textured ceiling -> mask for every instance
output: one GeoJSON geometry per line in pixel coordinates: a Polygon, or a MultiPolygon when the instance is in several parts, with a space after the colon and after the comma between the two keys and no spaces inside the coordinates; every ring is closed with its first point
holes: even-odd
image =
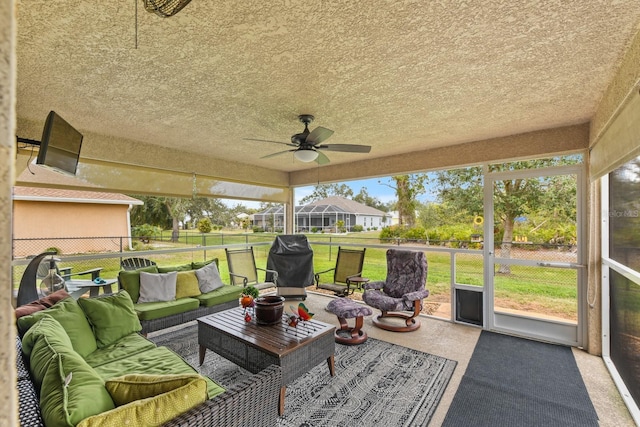
{"type": "Polygon", "coordinates": [[[275,2],[249,0],[234,2],[194,0],[174,17],[163,19],[146,11],[132,0],[108,2],[24,0],[18,2],[18,62],[17,117],[43,122],[49,110],[55,110],[82,131],[126,138],[284,171],[293,171],[310,167],[286,155],[263,160],[259,158],[286,147],[274,143],[245,141],[244,137],[288,142],[291,135],[303,129],[296,116],[302,113],[314,114],[317,120],[309,127],[324,126],[336,132],[326,143],[368,144],[373,147],[370,154],[327,153],[334,164],[396,154],[589,121],[640,21],[639,0],[523,1],[316,1],[287,0],[275,2]]]}

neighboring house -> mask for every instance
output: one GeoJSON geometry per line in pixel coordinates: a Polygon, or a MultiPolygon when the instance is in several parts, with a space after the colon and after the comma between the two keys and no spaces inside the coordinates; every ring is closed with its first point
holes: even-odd
{"type": "MultiPolygon", "coordinates": [[[[295,206],[295,223],[296,232],[312,231],[311,230],[335,232],[337,222],[342,220],[347,230],[351,231],[355,225],[361,225],[364,230],[371,229],[379,229],[386,225],[383,219],[389,217],[385,212],[339,196],[333,196],[302,206],[295,206]]],[[[284,212],[283,207],[274,207],[253,215],[254,226],[263,228],[267,230],[282,229],[284,222],[284,212]]]]}
{"type": "Polygon", "coordinates": [[[121,251],[120,244],[126,245],[124,249],[130,248],[130,210],[135,205],[143,205],[142,201],[122,194],[86,191],[55,189],[39,187],[13,187],[13,229],[14,245],[13,254],[14,258],[34,255],[48,248],[55,247],[65,254],[99,251],[121,251]]]}

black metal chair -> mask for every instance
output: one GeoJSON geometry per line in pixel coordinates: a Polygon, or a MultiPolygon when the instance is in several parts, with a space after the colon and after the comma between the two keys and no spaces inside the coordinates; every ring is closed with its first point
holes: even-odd
{"type": "Polygon", "coordinates": [[[362,276],[363,266],[366,248],[361,250],[351,249],[345,249],[339,246],[335,267],[330,269],[319,272],[315,274],[316,287],[320,289],[330,290],[338,296],[347,296],[353,293],[355,289],[355,284],[351,282],[351,279],[362,276]],[[333,283],[320,283],[320,275],[333,271],[333,283]]]}
{"type": "Polygon", "coordinates": [[[145,258],[137,257],[133,257],[129,258],[121,260],[121,265],[122,269],[127,270],[134,270],[155,265],[158,265],[153,261],[145,258]]]}

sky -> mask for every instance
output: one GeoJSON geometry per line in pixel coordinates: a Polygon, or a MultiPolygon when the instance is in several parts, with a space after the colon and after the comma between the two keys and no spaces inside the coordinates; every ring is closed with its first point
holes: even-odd
{"type": "MultiPolygon", "coordinates": [[[[353,190],[354,195],[359,193],[361,188],[365,187],[369,195],[377,198],[384,203],[392,202],[396,200],[395,191],[394,189],[385,184],[391,185],[393,182],[390,177],[382,177],[369,179],[343,182],[353,190]]],[[[313,193],[315,186],[308,186],[295,188],[295,195],[296,205],[299,205],[299,201],[310,194],[313,193]]],[[[250,208],[259,208],[259,202],[255,202],[234,200],[221,200],[230,207],[241,204],[250,208]]],[[[428,189],[426,194],[421,195],[418,199],[423,202],[436,200],[434,194],[428,189]]]]}

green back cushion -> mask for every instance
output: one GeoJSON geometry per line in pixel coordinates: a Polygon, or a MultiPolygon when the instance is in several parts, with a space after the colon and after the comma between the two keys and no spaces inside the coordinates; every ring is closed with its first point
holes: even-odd
{"type": "Polygon", "coordinates": [[[219,267],[219,262],[218,258],[212,258],[214,259],[198,262],[192,262],[191,265],[193,270],[196,270],[201,268],[211,263],[215,263],[217,267],[218,265],[219,267]]]}
{"type": "Polygon", "coordinates": [[[191,263],[187,264],[171,266],[158,267],[158,272],[161,273],[165,273],[177,271],[187,271],[192,270],[191,263]]]}
{"type": "Polygon", "coordinates": [[[39,311],[30,315],[21,317],[17,321],[18,328],[22,335],[44,316],[50,316],[58,321],[64,329],[69,337],[74,349],[80,356],[85,357],[97,349],[97,343],[89,323],[83,311],[78,304],[73,298],[67,298],[58,302],[52,307],[45,310],[39,311]]]}
{"type": "Polygon", "coordinates": [[[156,265],[151,266],[135,270],[127,271],[123,270],[119,272],[118,278],[119,282],[121,288],[126,290],[129,294],[133,302],[137,303],[139,297],[140,289],[140,272],[158,273],[158,269],[156,265]]]}
{"type": "Polygon", "coordinates": [[[197,296],[201,294],[197,277],[195,271],[191,270],[192,271],[180,271],[177,273],[176,288],[176,299],[187,297],[192,297],[197,296]]]}
{"type": "Polygon", "coordinates": [[[25,333],[23,343],[25,352],[29,357],[29,368],[40,395],[40,407],[46,426],[74,426],[84,418],[113,409],[115,406],[100,376],[72,349],[70,340],[61,324],[50,316],[44,316],[25,333]]]}
{"type": "Polygon", "coordinates": [[[59,322],[50,316],[43,316],[40,320],[33,325],[25,334],[22,340],[22,350],[29,360],[29,366],[36,388],[39,390],[51,360],[53,348],[58,352],[65,351],[74,351],[70,340],[66,332],[59,322]]]}
{"type": "Polygon", "coordinates": [[[87,318],[93,329],[98,348],[103,348],[134,332],[139,332],[142,328],[139,320],[134,308],[133,302],[129,294],[126,290],[122,290],[118,293],[96,298],[83,298],[78,301],[87,318]]]}
{"type": "Polygon", "coordinates": [[[77,427],[124,426],[128,425],[155,426],[161,425],[201,403],[207,399],[207,388],[205,380],[198,375],[141,375],[128,375],[112,379],[106,382],[106,387],[120,406],[110,411],[83,420],[77,427]]]}

